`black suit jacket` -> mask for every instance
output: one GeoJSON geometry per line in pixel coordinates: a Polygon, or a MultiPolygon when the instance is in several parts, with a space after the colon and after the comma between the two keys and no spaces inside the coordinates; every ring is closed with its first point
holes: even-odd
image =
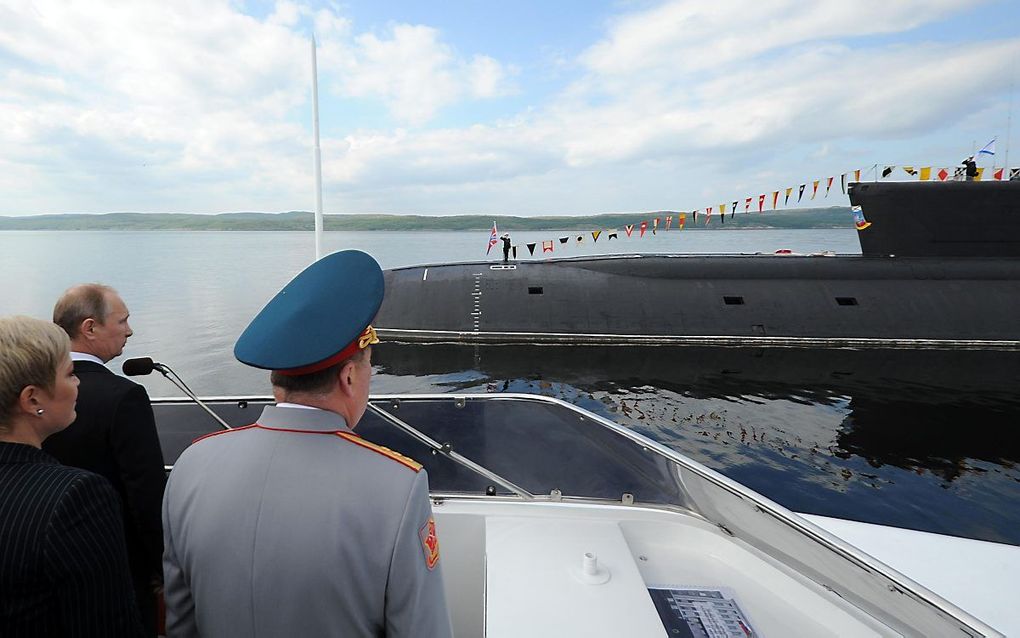
{"type": "Polygon", "coordinates": [[[7,638],[65,636],[139,637],[143,631],[138,617],[126,558],[118,500],[108,482],[84,470],[62,466],[41,450],[25,444],[0,442],[0,636],[7,638]]]}
{"type": "Polygon", "coordinates": [[[166,482],[164,463],[150,402],[144,387],[114,373],[104,366],[94,362],[76,361],[73,369],[80,380],[76,419],[68,428],[46,439],[42,448],[63,464],[85,469],[106,477],[121,499],[129,563],[138,592],[146,590],[151,594],[153,578],[162,582],[162,550],[161,502],[166,482]]]}

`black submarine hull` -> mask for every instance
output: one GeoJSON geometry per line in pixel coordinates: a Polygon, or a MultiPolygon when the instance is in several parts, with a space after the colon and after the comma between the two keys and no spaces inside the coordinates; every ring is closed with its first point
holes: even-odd
{"type": "Polygon", "coordinates": [[[769,345],[859,347],[1020,347],[1020,262],[1010,237],[1020,238],[1020,211],[1010,207],[1020,200],[1020,182],[943,184],[915,183],[851,185],[851,202],[861,206],[871,226],[860,233],[864,255],[818,256],[780,255],[625,255],[501,263],[481,262],[419,266],[386,270],[386,296],[375,322],[383,336],[409,341],[564,343],[685,343],[715,345],[769,345]],[[969,193],[972,207],[996,206],[997,239],[970,227],[982,221],[968,214],[962,225],[957,208],[959,193],[969,193]],[[925,218],[920,222],[897,222],[898,217],[925,218]]]}
{"type": "Polygon", "coordinates": [[[675,256],[647,255],[518,263],[509,268],[482,262],[394,269],[386,272],[386,297],[376,321],[383,335],[413,341],[546,342],[617,343],[640,342],[727,344],[920,346],[924,345],[1017,347],[1020,343],[1020,261],[976,260],[947,261],[921,258],[883,259],[862,257],[738,256],[675,256]]]}

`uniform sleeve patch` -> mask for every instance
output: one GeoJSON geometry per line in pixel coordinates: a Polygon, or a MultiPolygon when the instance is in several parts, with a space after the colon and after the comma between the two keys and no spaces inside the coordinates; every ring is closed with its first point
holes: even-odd
{"type": "Polygon", "coordinates": [[[428,520],[419,530],[419,534],[424,554],[426,565],[429,570],[432,570],[439,561],[439,549],[438,540],[435,527],[434,518],[430,516],[428,520]]]}

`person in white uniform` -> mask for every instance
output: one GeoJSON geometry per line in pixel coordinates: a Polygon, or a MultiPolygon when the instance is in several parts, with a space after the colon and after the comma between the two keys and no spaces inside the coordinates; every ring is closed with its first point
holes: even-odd
{"type": "Polygon", "coordinates": [[[366,410],[371,374],[371,345],[379,342],[370,324],[383,300],[383,274],[374,259],[360,251],[342,251],[316,261],[281,290],[254,319],[235,344],[235,355],[242,363],[269,370],[277,405],[266,407],[255,424],[202,437],[181,454],[170,476],[163,501],[164,567],[167,638],[198,636],[321,637],[449,637],[452,633],[441,574],[440,553],[429,497],[427,474],[416,461],[361,439],[353,430],[366,410]]]}

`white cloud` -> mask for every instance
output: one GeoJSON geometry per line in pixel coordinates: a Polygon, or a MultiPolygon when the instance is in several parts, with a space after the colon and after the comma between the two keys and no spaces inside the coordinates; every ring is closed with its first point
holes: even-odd
{"type": "Polygon", "coordinates": [[[963,50],[955,44],[939,45],[850,47],[843,38],[906,31],[962,9],[952,0],[906,0],[894,3],[875,0],[854,3],[808,0],[751,3],[728,0],[707,3],[679,0],[613,21],[606,38],[580,55],[589,72],[566,92],[556,112],[572,128],[567,143],[570,161],[583,165],[591,162],[626,160],[660,152],[666,146],[686,150],[721,149],[791,140],[831,139],[865,132],[894,134],[929,126],[959,109],[959,103],[1006,69],[1013,43],[976,44],[963,50]]]}
{"type": "MultiPolygon", "coordinates": [[[[863,44],[842,37],[904,32],[957,10],[956,3],[923,1],[882,9],[874,2],[849,8],[834,2],[736,3],[672,3],[619,21],[605,38],[579,56],[588,71],[549,103],[510,126],[477,126],[462,130],[379,132],[356,139],[347,156],[335,158],[334,188],[380,211],[384,195],[374,192],[385,184],[416,196],[405,201],[450,203],[453,198],[437,197],[437,188],[461,189],[460,210],[499,197],[501,201],[520,201],[506,185],[541,184],[529,208],[538,211],[558,206],[590,206],[589,210],[625,209],[641,201],[651,208],[687,196],[731,199],[739,189],[775,188],[775,180],[804,181],[858,167],[860,140],[871,140],[871,157],[880,157],[889,140],[906,139],[954,127],[964,114],[987,109],[1002,99],[1003,81],[1020,50],[1018,40],[969,43],[863,44]],[[726,32],[750,34],[740,46],[718,34],[723,24],[726,32]],[[794,163],[776,168],[777,157],[794,163]],[[679,15],[687,28],[674,29],[679,15]],[[736,178],[731,174],[740,167],[747,174],[736,178]],[[591,183],[591,194],[577,185],[591,183]],[[558,174],[560,183],[546,178],[558,174]]],[[[906,158],[912,162],[940,160],[918,154],[906,158]]]]}
{"type": "Polygon", "coordinates": [[[31,74],[19,69],[9,69],[4,78],[3,83],[6,87],[5,96],[7,100],[24,104],[31,103],[35,104],[41,99],[66,99],[71,95],[66,81],[61,77],[42,74],[31,74]]]}
{"type": "MultiPolygon", "coordinates": [[[[303,78],[294,76],[291,60],[299,59],[305,45],[299,36],[279,26],[261,23],[228,11],[227,6],[208,3],[133,3],[115,6],[37,2],[38,14],[24,14],[16,29],[4,28],[2,46],[29,67],[40,67],[48,71],[35,77],[58,76],[63,99],[46,98],[35,105],[31,120],[39,136],[59,128],[79,136],[139,146],[155,141],[187,145],[195,134],[202,135],[208,125],[220,128],[231,120],[241,126],[281,116],[305,100],[303,78]]],[[[24,72],[11,73],[0,97],[6,104],[12,94],[32,90],[24,72]]]]}
{"type": "MultiPolygon", "coordinates": [[[[1011,63],[1020,53],[1020,40],[944,43],[899,35],[972,8],[949,0],[717,2],[674,1],[609,21],[604,37],[555,70],[570,83],[502,121],[485,117],[440,129],[429,125],[443,112],[525,91],[532,77],[484,52],[462,52],[435,26],[394,22],[368,33],[335,11],[282,0],[261,20],[239,13],[231,0],[79,4],[40,0],[28,8],[0,0],[0,149],[0,190],[5,194],[2,213],[53,212],[72,210],[284,210],[309,207],[311,146],[308,140],[308,32],[318,35],[320,83],[343,100],[324,104],[323,129],[344,132],[322,139],[327,212],[588,212],[684,206],[684,197],[733,198],[733,189],[772,187],[776,179],[801,181],[895,149],[896,141],[926,137],[926,154],[946,146],[931,134],[967,130],[965,146],[1003,102],[1011,63]],[[381,111],[370,129],[350,130],[329,115],[350,108],[374,109],[381,111]]],[[[906,157],[911,162],[938,161],[929,155],[906,157]]],[[[547,69],[528,70],[548,81],[547,69]]]]}
{"type": "Polygon", "coordinates": [[[754,58],[769,51],[805,43],[857,36],[901,32],[964,10],[965,6],[953,0],[854,0],[771,0],[767,2],[749,2],[742,0],[716,0],[707,3],[699,0],[673,0],[649,10],[621,17],[610,24],[608,37],[590,48],[581,58],[592,71],[607,76],[630,76],[639,71],[673,69],[683,73],[754,58]]]}
{"type": "Polygon", "coordinates": [[[308,13],[305,8],[295,3],[288,0],[278,0],[274,7],[273,13],[267,18],[266,22],[272,24],[277,24],[288,27],[293,27],[297,25],[302,15],[308,13]]]}
{"type": "Polygon", "coordinates": [[[382,39],[373,34],[363,34],[355,39],[354,61],[342,71],[339,89],[345,94],[357,97],[379,96],[400,120],[415,124],[424,123],[440,109],[458,98],[461,91],[457,77],[450,68],[454,57],[450,49],[439,41],[439,35],[436,30],[425,26],[395,25],[390,39],[382,39]]]}
{"type": "Polygon", "coordinates": [[[488,57],[469,62],[458,57],[433,28],[396,24],[389,36],[353,35],[350,21],[332,12],[280,1],[263,21],[239,13],[232,2],[63,3],[56,0],[41,0],[28,7],[0,2],[0,54],[11,61],[0,87],[0,143],[9,170],[2,179],[9,212],[46,212],[68,208],[67,202],[44,207],[39,191],[76,188],[76,184],[102,179],[105,186],[82,195],[72,209],[168,210],[180,206],[211,211],[234,208],[283,209],[302,206],[310,145],[305,127],[308,95],[308,42],[300,21],[311,20],[321,43],[320,75],[341,71],[350,95],[383,101],[400,120],[420,124],[457,100],[498,95],[503,74],[500,64],[488,57]]]}
{"type": "Polygon", "coordinates": [[[402,123],[422,126],[444,108],[467,98],[492,98],[508,90],[504,85],[506,72],[499,62],[489,56],[477,56],[469,62],[459,58],[453,48],[443,42],[439,30],[424,25],[394,24],[385,37],[370,33],[358,35],[349,47],[339,44],[329,49],[323,69],[335,71],[337,91],[344,96],[380,98],[402,123]]]}
{"type": "Polygon", "coordinates": [[[329,177],[349,185],[372,188],[391,185],[398,188],[405,186],[419,187],[434,184],[456,184],[490,182],[543,171],[559,165],[561,161],[559,150],[548,145],[549,133],[537,127],[527,126],[476,126],[460,129],[451,129],[414,133],[401,129],[392,134],[361,134],[350,136],[346,141],[347,152],[342,155],[329,155],[330,163],[329,177]]]}
{"type": "Polygon", "coordinates": [[[511,91],[511,87],[507,86],[505,82],[507,73],[501,64],[489,56],[480,55],[474,57],[469,66],[469,79],[470,91],[473,96],[481,98],[492,98],[511,91]]]}

